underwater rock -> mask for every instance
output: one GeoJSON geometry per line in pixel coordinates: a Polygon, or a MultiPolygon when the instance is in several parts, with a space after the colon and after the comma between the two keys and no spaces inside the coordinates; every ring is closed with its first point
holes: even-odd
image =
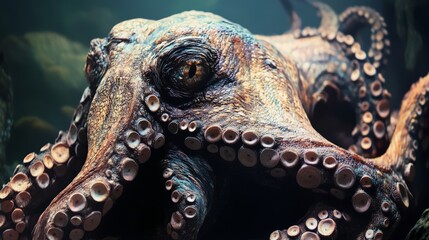
{"type": "Polygon", "coordinates": [[[423,213],[421,217],[417,222],[413,228],[411,230],[407,236],[406,240],[422,240],[429,239],[429,209],[426,209],[423,213]]]}
{"type": "Polygon", "coordinates": [[[40,81],[44,84],[56,90],[64,89],[65,87],[69,89],[79,89],[79,91],[84,88],[85,84],[83,76],[83,66],[82,62],[85,60],[87,49],[77,42],[70,41],[65,37],[57,33],[51,32],[30,32],[20,37],[12,36],[7,37],[4,41],[3,46],[8,46],[5,50],[5,55],[11,59],[11,65],[14,65],[15,63],[27,65],[36,70],[40,71],[42,78],[34,78],[28,81],[40,81]]]}

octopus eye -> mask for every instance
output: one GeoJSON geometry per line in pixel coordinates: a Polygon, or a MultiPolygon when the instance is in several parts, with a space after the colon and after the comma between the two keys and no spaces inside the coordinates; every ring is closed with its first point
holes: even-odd
{"type": "Polygon", "coordinates": [[[194,43],[189,46],[181,46],[178,48],[171,51],[161,58],[158,67],[159,77],[158,81],[155,82],[160,90],[169,96],[176,99],[188,99],[193,97],[197,93],[202,91],[205,86],[207,86],[213,77],[213,70],[216,59],[214,52],[205,45],[194,43]]]}
{"type": "Polygon", "coordinates": [[[175,76],[171,80],[171,85],[172,84],[179,88],[185,88],[191,91],[195,90],[199,88],[200,84],[202,84],[207,77],[207,67],[203,65],[202,61],[197,61],[189,61],[184,63],[180,65],[175,76]]]}

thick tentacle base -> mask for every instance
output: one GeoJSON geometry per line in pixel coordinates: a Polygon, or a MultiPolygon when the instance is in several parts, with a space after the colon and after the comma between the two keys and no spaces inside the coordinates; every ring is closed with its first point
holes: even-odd
{"type": "Polygon", "coordinates": [[[212,171],[208,164],[201,158],[196,161],[197,164],[192,163],[191,159],[179,151],[172,150],[167,159],[163,161],[164,168],[163,177],[165,180],[165,187],[170,195],[170,200],[173,206],[170,220],[167,224],[167,234],[173,239],[197,239],[199,231],[210,208],[211,200],[213,195],[214,185],[212,177],[212,171]]]}

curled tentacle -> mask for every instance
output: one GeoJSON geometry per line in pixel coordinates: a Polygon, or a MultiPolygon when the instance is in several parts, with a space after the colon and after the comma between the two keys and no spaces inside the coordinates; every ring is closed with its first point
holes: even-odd
{"type": "Polygon", "coordinates": [[[402,174],[410,183],[414,177],[414,164],[422,149],[427,151],[428,146],[420,145],[417,143],[422,142],[427,142],[427,131],[429,127],[428,120],[429,85],[429,74],[414,84],[406,95],[402,103],[399,113],[399,118],[389,147],[385,155],[374,160],[374,163],[387,169],[392,168],[402,173],[402,174]]]}
{"type": "Polygon", "coordinates": [[[350,146],[350,149],[366,157],[375,157],[381,155],[387,148],[389,141],[387,129],[390,123],[390,93],[385,89],[384,85],[385,81],[383,76],[375,70],[375,68],[371,63],[363,61],[358,61],[354,60],[347,72],[347,78],[350,82],[348,87],[356,94],[351,96],[351,101],[357,103],[355,109],[357,124],[353,130],[352,135],[355,141],[354,145],[350,146]]]}
{"type": "MultiPolygon", "coordinates": [[[[315,84],[308,90],[312,97],[312,106],[315,107],[320,101],[327,102],[330,97],[338,98],[342,101],[349,102],[352,106],[355,114],[356,124],[351,133],[352,140],[347,138],[344,142],[336,141],[344,147],[349,148],[355,152],[366,157],[373,157],[380,156],[387,148],[389,141],[389,137],[387,133],[387,128],[390,122],[390,93],[384,88],[385,81],[384,77],[375,69],[375,67],[358,54],[364,53],[357,50],[355,54],[351,52],[346,56],[349,60],[349,62],[342,59],[337,60],[333,59],[328,65],[327,69],[319,74],[315,80],[315,84]]],[[[344,35],[339,32],[338,37],[346,49],[347,47],[343,40],[344,35]]],[[[314,112],[314,107],[310,113],[311,117],[314,112]]]]}
{"type": "Polygon", "coordinates": [[[54,144],[47,144],[41,148],[39,153],[34,152],[27,155],[23,160],[23,164],[16,171],[14,175],[8,183],[3,188],[0,192],[0,206],[1,204],[0,218],[4,219],[1,224],[0,229],[3,233],[3,238],[8,239],[4,236],[24,236],[29,235],[40,213],[41,206],[46,206],[53,197],[72,180],[77,173],[77,170],[82,166],[87,154],[86,123],[89,108],[91,101],[91,95],[88,87],[82,97],[80,103],[75,112],[72,123],[68,131],[60,133],[58,138],[54,144]]]}
{"type": "Polygon", "coordinates": [[[214,185],[211,167],[202,159],[191,157],[196,161],[192,162],[191,158],[187,156],[182,152],[177,150],[170,151],[166,159],[162,163],[164,171],[163,176],[166,181],[165,186],[166,190],[170,193],[170,201],[172,205],[171,219],[168,219],[167,228],[167,233],[174,239],[197,239],[199,231],[211,207],[214,185]]]}
{"type": "MultiPolygon", "coordinates": [[[[301,30],[301,21],[298,26],[298,24],[293,24],[291,31],[293,30],[293,34],[295,38],[312,37],[316,36],[320,34],[322,38],[329,39],[334,39],[338,30],[338,18],[336,13],[327,5],[321,2],[313,0],[308,0],[307,2],[317,9],[321,19],[320,25],[317,29],[312,27],[306,27],[301,30]]],[[[290,13],[292,19],[295,13],[295,12],[290,13]]]]}
{"type": "Polygon", "coordinates": [[[347,54],[350,64],[346,71],[347,84],[346,88],[352,88],[351,92],[358,94],[349,95],[350,100],[356,103],[355,110],[357,123],[352,133],[355,144],[351,145],[350,149],[367,157],[374,157],[379,156],[386,150],[389,143],[388,128],[390,125],[390,94],[385,88],[385,81],[380,72],[380,67],[384,57],[388,52],[389,40],[386,38],[387,34],[386,26],[383,18],[375,10],[365,7],[350,7],[339,16],[340,25],[339,28],[340,33],[337,35],[336,40],[342,47],[347,54]],[[370,25],[371,29],[371,48],[365,53],[360,43],[356,42],[353,36],[359,28],[366,24],[370,25]]]}
{"type": "Polygon", "coordinates": [[[283,6],[288,13],[291,22],[291,26],[288,32],[299,31],[301,27],[301,20],[299,16],[295,10],[290,2],[290,0],[282,0],[281,2],[283,6]]]}
{"type": "Polygon", "coordinates": [[[344,12],[339,15],[339,19],[340,23],[339,30],[345,34],[349,34],[354,35],[362,26],[369,25],[371,28],[371,45],[367,52],[368,59],[377,69],[385,63],[386,57],[389,53],[390,42],[387,36],[388,32],[387,31],[385,22],[382,16],[376,11],[370,8],[366,7],[348,7],[344,12]]]}
{"type": "Polygon", "coordinates": [[[332,239],[365,239],[365,234],[389,237],[400,218],[400,213],[410,205],[408,189],[401,177],[390,170],[386,171],[371,164],[371,160],[365,159],[333,146],[326,142],[319,142],[308,139],[301,141],[288,141],[279,144],[278,161],[272,165],[262,164],[265,168],[271,168],[272,177],[278,177],[291,175],[296,179],[296,183],[304,189],[313,190],[313,194],[317,195],[316,199],[325,199],[330,203],[338,201],[343,203],[336,203],[335,206],[317,204],[313,206],[299,224],[282,231],[276,231],[272,234],[271,239],[293,239],[299,235],[302,239],[306,236],[317,236],[321,239],[327,238],[332,239]],[[272,174],[279,172],[278,167],[285,171],[284,175],[272,174]],[[273,238],[278,235],[285,238],[273,238]]]}
{"type": "Polygon", "coordinates": [[[271,239],[286,239],[296,237],[303,234],[333,239],[363,239],[365,235],[373,233],[379,236],[389,236],[400,217],[400,212],[410,206],[409,195],[407,187],[400,176],[394,172],[374,166],[371,160],[360,157],[336,146],[322,139],[310,138],[295,140],[290,136],[284,139],[280,138],[261,137],[266,135],[252,130],[236,131],[227,131],[227,128],[217,125],[207,127],[205,136],[207,148],[214,156],[218,156],[225,162],[231,162],[250,171],[257,171],[262,172],[270,178],[277,179],[292,177],[298,186],[306,190],[312,190],[316,200],[327,198],[329,202],[339,202],[343,214],[336,219],[320,221],[331,216],[338,215],[332,206],[325,208],[318,207],[311,210],[305,219],[316,218],[317,222],[309,227],[304,220],[291,234],[286,231],[276,231],[271,235],[271,239]],[[321,213],[324,210],[328,211],[328,217],[321,213]],[[229,139],[238,139],[232,142],[225,141],[229,139]],[[235,135],[241,135],[241,140],[236,138],[235,135]],[[216,149],[212,151],[208,149],[216,149]]]}
{"type": "Polygon", "coordinates": [[[360,45],[352,35],[338,31],[338,20],[333,10],[328,6],[318,2],[309,1],[321,12],[322,19],[320,27],[316,32],[306,28],[301,31],[296,43],[291,41],[287,35],[276,37],[263,37],[263,39],[275,45],[285,56],[292,55],[296,60],[302,73],[300,77],[301,83],[297,84],[297,88],[301,88],[301,100],[309,116],[314,120],[315,106],[321,101],[328,102],[330,97],[338,98],[342,102],[349,102],[353,107],[355,123],[354,129],[348,126],[338,135],[330,138],[343,147],[350,148],[354,151],[367,157],[375,157],[381,155],[387,148],[389,140],[386,129],[390,124],[390,106],[389,101],[390,95],[384,87],[384,78],[368,59],[368,54],[362,50],[360,45]],[[316,36],[319,31],[321,36],[316,36]],[[333,95],[331,89],[335,90],[333,95]]]}
{"type": "Polygon", "coordinates": [[[316,8],[318,9],[321,20],[318,30],[320,34],[323,38],[332,39],[335,37],[339,27],[338,18],[337,14],[333,11],[333,9],[326,4],[323,3],[318,1],[311,0],[307,1],[316,8]]]}
{"type": "MultiPolygon", "coordinates": [[[[339,31],[336,35],[335,39],[329,40],[333,44],[337,44],[345,54],[345,58],[332,59],[324,74],[319,75],[314,88],[318,92],[330,85],[337,89],[337,93],[345,100],[354,104],[356,124],[352,134],[355,143],[350,146],[350,149],[366,157],[375,157],[381,155],[386,149],[389,142],[389,138],[387,133],[387,128],[390,124],[390,95],[384,86],[385,82],[384,78],[375,64],[371,60],[370,54],[362,50],[360,45],[350,33],[352,27],[351,23],[360,22],[351,16],[354,8],[351,8],[340,17],[340,22],[352,22],[349,24],[340,23],[339,31]],[[350,12],[350,16],[345,14],[350,12]]],[[[367,10],[367,13],[362,15],[369,21],[379,14],[375,11],[368,8],[362,8],[367,10]],[[369,12],[373,15],[368,16],[369,12]]],[[[355,16],[361,16],[362,9],[357,8],[361,10],[354,9],[359,13],[355,16]]],[[[384,26],[383,24],[379,23],[375,26],[384,26]]],[[[376,40],[376,35],[372,37],[376,40]]]]}

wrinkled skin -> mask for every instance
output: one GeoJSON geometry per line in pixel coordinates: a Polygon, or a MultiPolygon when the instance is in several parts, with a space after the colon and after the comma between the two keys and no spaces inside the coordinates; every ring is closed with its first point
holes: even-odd
{"type": "MultiPolygon", "coordinates": [[[[383,90],[384,79],[378,73],[381,58],[362,51],[347,34],[353,29],[353,23],[367,20],[377,26],[374,35],[383,30],[382,18],[372,10],[365,8],[352,8],[337,17],[327,5],[314,3],[322,14],[321,27],[317,29],[300,30],[299,18],[295,15],[292,32],[273,37],[255,36],[241,27],[213,14],[198,12],[187,12],[156,21],[137,19],[121,22],[113,28],[107,38],[92,40],[85,70],[89,84],[83,95],[67,132],[61,132],[55,144],[43,146],[39,153],[30,153],[1,192],[0,230],[4,239],[16,239],[20,236],[31,236],[36,239],[69,237],[75,239],[90,237],[100,224],[122,194],[136,177],[139,171],[161,172],[156,179],[161,179],[167,199],[162,207],[168,215],[157,232],[158,239],[203,239],[201,229],[215,209],[222,210],[221,201],[228,200],[224,190],[228,175],[244,176],[243,183],[277,187],[281,191],[293,186],[302,194],[311,196],[304,217],[292,226],[283,225],[283,230],[267,229],[269,239],[296,239],[310,237],[328,239],[388,239],[411,203],[408,186],[414,175],[414,161],[418,161],[421,138],[418,132],[424,130],[429,92],[429,76],[414,85],[403,101],[395,131],[391,137],[387,130],[390,125],[389,93],[383,90]],[[329,89],[336,89],[339,98],[352,104],[357,121],[356,133],[334,140],[350,150],[326,140],[310,123],[318,102],[333,97],[329,89]],[[310,56],[303,50],[312,50],[310,56]]],[[[386,43],[383,36],[374,38],[386,43]]]]}

